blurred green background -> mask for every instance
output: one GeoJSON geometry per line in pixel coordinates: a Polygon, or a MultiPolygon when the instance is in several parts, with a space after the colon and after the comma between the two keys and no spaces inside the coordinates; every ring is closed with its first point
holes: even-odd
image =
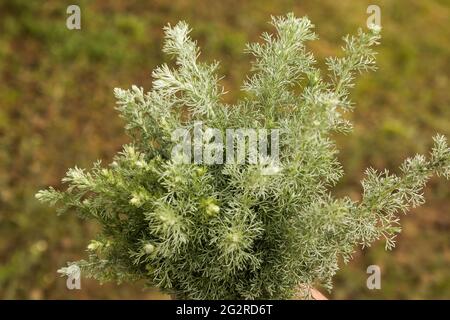
{"type": "MultiPolygon", "coordinates": [[[[354,91],[353,99],[357,106],[351,117],[355,124],[354,134],[337,138],[346,175],[337,188],[337,194],[349,194],[356,199],[361,191],[359,182],[366,167],[396,169],[404,158],[418,152],[426,152],[434,133],[439,132],[450,138],[450,27],[450,0],[378,1],[270,1],[266,0],[196,1],[179,0],[125,1],[55,1],[0,0],[0,297],[17,299],[138,298],[167,298],[154,290],[143,291],[141,283],[122,285],[108,284],[102,286],[94,281],[82,279],[82,290],[68,290],[56,270],[67,262],[83,258],[87,244],[97,227],[70,215],[57,218],[54,210],[38,204],[34,198],[36,190],[49,185],[60,186],[60,179],[69,166],[89,167],[97,158],[107,162],[127,139],[123,131],[123,123],[114,109],[113,87],[127,88],[134,84],[150,89],[152,69],[167,59],[161,55],[162,26],[186,19],[202,49],[202,60],[220,60],[225,88],[231,92],[226,97],[230,103],[239,96],[239,87],[249,70],[250,56],[243,54],[245,42],[256,41],[262,31],[271,30],[267,22],[271,16],[293,11],[298,16],[309,15],[321,39],[310,46],[321,63],[327,55],[339,54],[342,36],[364,26],[367,18],[366,9],[369,4],[380,5],[383,39],[379,51],[379,71],[361,77],[354,91]],[[66,7],[77,3],[81,8],[81,30],[67,30],[66,25],[66,7]]],[[[332,298],[368,299],[379,298],[450,298],[450,194],[448,181],[433,179],[426,190],[427,204],[401,219],[403,231],[393,252],[385,252],[383,242],[357,252],[353,261],[343,267],[336,277],[332,298]],[[366,267],[372,264],[380,265],[382,272],[382,290],[368,290],[366,286],[366,267]]]]}

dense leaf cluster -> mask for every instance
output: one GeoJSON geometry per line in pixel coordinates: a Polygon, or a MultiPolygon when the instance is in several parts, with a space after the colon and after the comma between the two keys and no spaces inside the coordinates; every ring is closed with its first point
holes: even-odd
{"type": "Polygon", "coordinates": [[[330,137],[333,132],[349,132],[352,126],[342,115],[354,107],[348,97],[356,75],[363,71],[375,69],[375,53],[372,48],[380,39],[378,25],[344,38],[344,55],[327,59],[328,75],[324,76],[304,43],[317,38],[310,20],[289,15],[271,20],[277,34],[262,34],[262,43],[249,44],[246,50],[255,57],[251,74],[243,86],[247,96],[233,105],[227,105],[220,101],[224,91],[216,74],[218,63],[208,64],[199,61],[199,48],[190,37],[188,25],[183,22],[165,28],[166,39],[163,50],[175,59],[175,69],[165,64],[153,71],[153,88],[149,93],[135,86],[129,90],[115,89],[119,112],[126,122],[126,129],[132,139],[107,167],[97,162],[89,172],[78,168],[70,169],[63,181],[69,186],[64,192],[51,188],[38,192],[37,198],[53,205],[58,203],[59,212],[75,211],[83,218],[94,220],[102,226],[102,232],[88,245],[89,259],[75,262],[86,274],[102,281],[127,281],[145,279],[148,283],[180,298],[207,299],[237,299],[288,298],[318,283],[331,289],[331,279],[338,269],[338,258],[349,260],[357,245],[367,246],[379,238],[385,238],[388,249],[394,245],[393,239],[400,230],[397,215],[423,203],[422,189],[427,180],[434,174],[450,177],[450,150],[444,137],[438,135],[429,157],[418,155],[405,161],[401,168],[402,176],[367,169],[361,201],[356,202],[347,197],[335,199],[329,191],[342,176],[342,169],[336,157],[337,151],[330,137]],[[224,131],[229,128],[280,128],[280,171],[273,175],[263,175],[264,164],[242,164],[204,165],[179,163],[171,154],[175,142],[171,137],[173,130],[180,128],[192,129],[194,121],[202,121],[204,125],[224,131]]]}

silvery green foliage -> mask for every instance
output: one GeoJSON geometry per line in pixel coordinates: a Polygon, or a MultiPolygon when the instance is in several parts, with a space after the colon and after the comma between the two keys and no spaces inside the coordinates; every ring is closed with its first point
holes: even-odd
{"type": "Polygon", "coordinates": [[[103,227],[101,233],[88,245],[89,259],[75,262],[82,270],[82,274],[104,281],[127,281],[145,279],[147,283],[182,298],[207,299],[223,299],[292,298],[300,289],[319,284],[331,288],[331,279],[338,269],[338,258],[349,260],[356,247],[369,245],[380,237],[386,239],[387,249],[394,245],[394,237],[400,231],[397,215],[424,202],[422,190],[427,180],[434,174],[450,177],[450,150],[443,136],[434,137],[435,146],[428,157],[418,155],[403,162],[400,176],[368,169],[363,183],[362,201],[356,202],[347,197],[336,200],[329,191],[342,176],[342,169],[336,157],[337,151],[330,135],[334,132],[348,132],[352,125],[341,116],[354,107],[348,96],[356,75],[363,71],[375,69],[375,53],[372,48],[380,40],[379,27],[369,28],[367,33],[360,30],[357,35],[344,37],[343,57],[327,59],[328,76],[323,76],[313,56],[305,47],[305,42],[316,39],[311,22],[306,18],[297,18],[290,14],[271,19],[277,35],[263,33],[261,43],[249,44],[246,50],[255,57],[251,75],[243,86],[248,96],[234,105],[225,105],[220,99],[224,91],[216,74],[218,63],[208,64],[198,61],[199,49],[190,37],[188,25],[183,22],[164,28],[166,38],[163,50],[175,59],[176,67],[172,68],[165,64],[153,70],[153,89],[147,93],[134,85],[130,90],[114,89],[119,111],[126,122],[126,129],[132,139],[107,167],[97,162],[89,172],[76,167],[69,170],[63,181],[69,187],[63,192],[50,189],[38,192],[37,198],[53,205],[58,203],[59,212],[75,211],[83,218],[94,220],[103,227]],[[172,142],[170,133],[177,128],[192,128],[193,122],[199,120],[211,128],[281,128],[280,155],[283,170],[277,175],[261,175],[261,166],[253,164],[229,164],[209,166],[177,163],[171,159],[172,142]]]}

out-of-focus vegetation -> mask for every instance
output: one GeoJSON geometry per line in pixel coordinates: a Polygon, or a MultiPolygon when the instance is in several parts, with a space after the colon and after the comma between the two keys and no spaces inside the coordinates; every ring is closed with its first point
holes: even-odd
{"type": "MultiPolygon", "coordinates": [[[[231,101],[240,94],[238,89],[249,69],[249,56],[242,54],[246,42],[258,40],[260,31],[269,30],[268,17],[292,11],[299,16],[307,14],[317,26],[316,30],[321,39],[310,46],[319,58],[339,53],[341,35],[354,32],[366,22],[368,4],[379,4],[382,14],[383,38],[378,61],[380,70],[362,77],[355,89],[353,97],[357,107],[351,117],[355,124],[354,134],[347,136],[337,136],[346,177],[340,184],[339,192],[357,197],[361,190],[359,180],[367,166],[395,169],[404,158],[418,152],[426,152],[434,133],[439,132],[450,138],[450,25],[450,2],[446,0],[422,1],[268,1],[190,1],[186,0],[118,1],[75,1],[81,8],[81,30],[67,30],[66,25],[66,9],[73,1],[0,0],[0,298],[165,298],[153,290],[142,291],[142,284],[101,285],[82,278],[82,290],[69,291],[55,271],[67,261],[82,259],[88,240],[97,227],[73,216],[56,217],[54,210],[38,204],[34,197],[36,190],[49,185],[58,185],[67,168],[76,165],[87,167],[98,158],[107,162],[127,139],[114,107],[113,88],[135,85],[151,88],[151,70],[166,59],[161,54],[162,26],[185,19],[194,29],[193,34],[202,48],[202,59],[220,61],[226,89],[231,92],[225,97],[231,101]]],[[[427,205],[402,218],[403,231],[393,252],[385,252],[383,242],[358,252],[351,263],[343,266],[335,280],[333,298],[450,298],[450,194],[448,183],[434,179],[426,191],[427,205]],[[373,263],[382,268],[382,290],[366,289],[366,267],[373,263]]]]}

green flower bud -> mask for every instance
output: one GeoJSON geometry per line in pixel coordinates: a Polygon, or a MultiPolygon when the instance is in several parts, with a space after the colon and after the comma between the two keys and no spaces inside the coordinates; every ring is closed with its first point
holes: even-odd
{"type": "Polygon", "coordinates": [[[220,206],[218,206],[215,199],[211,198],[207,198],[200,201],[201,208],[202,206],[208,216],[213,216],[217,215],[220,211],[220,206]]]}
{"type": "Polygon", "coordinates": [[[145,244],[143,249],[146,254],[150,254],[154,252],[155,250],[155,246],[153,245],[154,244],[149,243],[145,244]]]}
{"type": "Polygon", "coordinates": [[[217,205],[212,203],[207,206],[206,210],[209,215],[215,215],[219,213],[220,211],[220,207],[217,205]]]}
{"type": "Polygon", "coordinates": [[[87,247],[88,250],[91,251],[97,251],[95,250],[99,249],[103,247],[103,244],[99,241],[95,240],[91,240],[90,244],[87,247]]]}

